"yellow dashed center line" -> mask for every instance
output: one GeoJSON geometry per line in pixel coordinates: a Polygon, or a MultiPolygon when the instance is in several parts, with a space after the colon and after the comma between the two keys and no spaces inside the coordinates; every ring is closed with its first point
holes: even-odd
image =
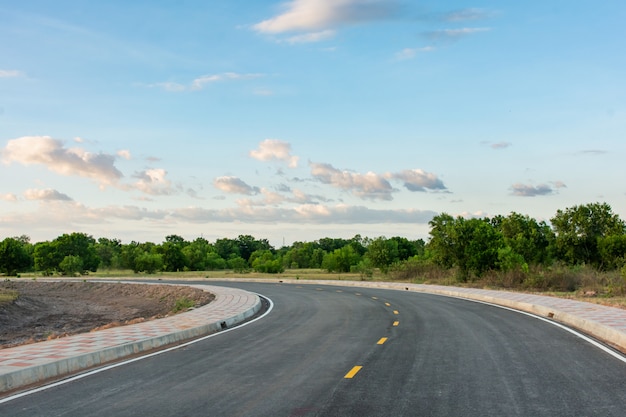
{"type": "Polygon", "coordinates": [[[391,307],[391,304],[387,302],[384,304],[389,307],[390,305],[391,307]]]}
{"type": "Polygon", "coordinates": [[[355,366],[343,377],[346,379],[350,379],[352,378],[361,370],[362,366],[355,366]]]}
{"type": "Polygon", "coordinates": [[[393,313],[394,315],[398,315],[400,313],[396,310],[394,310],[393,313]]]}
{"type": "Polygon", "coordinates": [[[335,291],[338,293],[342,293],[344,291],[340,290],[335,291]]]}
{"type": "Polygon", "coordinates": [[[377,343],[379,345],[380,345],[384,344],[387,340],[389,338],[384,337],[380,339],[377,343]]]}
{"type": "Polygon", "coordinates": [[[399,321],[394,321],[393,326],[396,327],[399,325],[399,321]]]}
{"type": "Polygon", "coordinates": [[[361,296],[361,293],[355,293],[355,295],[360,296],[361,296]]]}
{"type": "Polygon", "coordinates": [[[374,300],[377,300],[379,298],[375,297],[370,297],[374,300]]]}

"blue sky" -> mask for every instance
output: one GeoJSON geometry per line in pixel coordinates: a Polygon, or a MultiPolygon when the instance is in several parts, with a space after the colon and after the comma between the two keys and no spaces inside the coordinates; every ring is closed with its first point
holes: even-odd
{"type": "Polygon", "coordinates": [[[374,0],[216,1],[32,1],[18,3],[0,0],[0,229],[0,238],[25,234],[37,242],[75,231],[123,240],[162,242],[168,234],[212,240],[246,234],[269,239],[274,246],[324,237],[381,236],[428,237],[428,220],[440,213],[468,216],[506,215],[513,211],[546,221],[560,209],[595,202],[607,202],[619,216],[626,219],[626,25],[626,4],[622,1],[585,2],[415,1],[374,0]]]}

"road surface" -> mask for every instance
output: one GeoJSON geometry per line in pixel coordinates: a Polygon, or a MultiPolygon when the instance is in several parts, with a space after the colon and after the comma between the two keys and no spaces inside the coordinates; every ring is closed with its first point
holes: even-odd
{"type": "Polygon", "coordinates": [[[626,415],[626,364],[564,330],[542,321],[504,309],[468,301],[418,293],[376,289],[308,285],[210,282],[214,285],[233,286],[266,295],[275,305],[268,316],[251,324],[162,355],[155,356],[1,404],[0,415],[7,416],[273,416],[621,416],[626,415]]]}

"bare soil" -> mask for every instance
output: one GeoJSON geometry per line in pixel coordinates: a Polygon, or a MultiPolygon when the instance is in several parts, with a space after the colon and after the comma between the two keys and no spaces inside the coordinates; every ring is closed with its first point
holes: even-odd
{"type": "Polygon", "coordinates": [[[17,291],[18,297],[13,301],[0,305],[0,349],[105,328],[112,327],[165,317],[174,313],[178,301],[187,300],[196,307],[207,304],[214,299],[214,295],[200,289],[183,286],[85,282],[66,282],[5,281],[0,283],[0,292],[17,291]]]}

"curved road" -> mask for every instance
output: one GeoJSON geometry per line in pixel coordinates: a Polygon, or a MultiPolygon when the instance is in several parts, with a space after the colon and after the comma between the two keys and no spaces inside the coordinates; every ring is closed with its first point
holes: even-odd
{"type": "Polygon", "coordinates": [[[563,330],[537,319],[499,308],[467,301],[411,292],[308,285],[210,282],[214,285],[234,286],[268,296],[274,303],[274,309],[267,317],[239,329],[224,333],[174,351],[135,362],[11,401],[0,406],[0,415],[12,416],[313,416],[623,416],[626,412],[626,364],[563,330]]]}

